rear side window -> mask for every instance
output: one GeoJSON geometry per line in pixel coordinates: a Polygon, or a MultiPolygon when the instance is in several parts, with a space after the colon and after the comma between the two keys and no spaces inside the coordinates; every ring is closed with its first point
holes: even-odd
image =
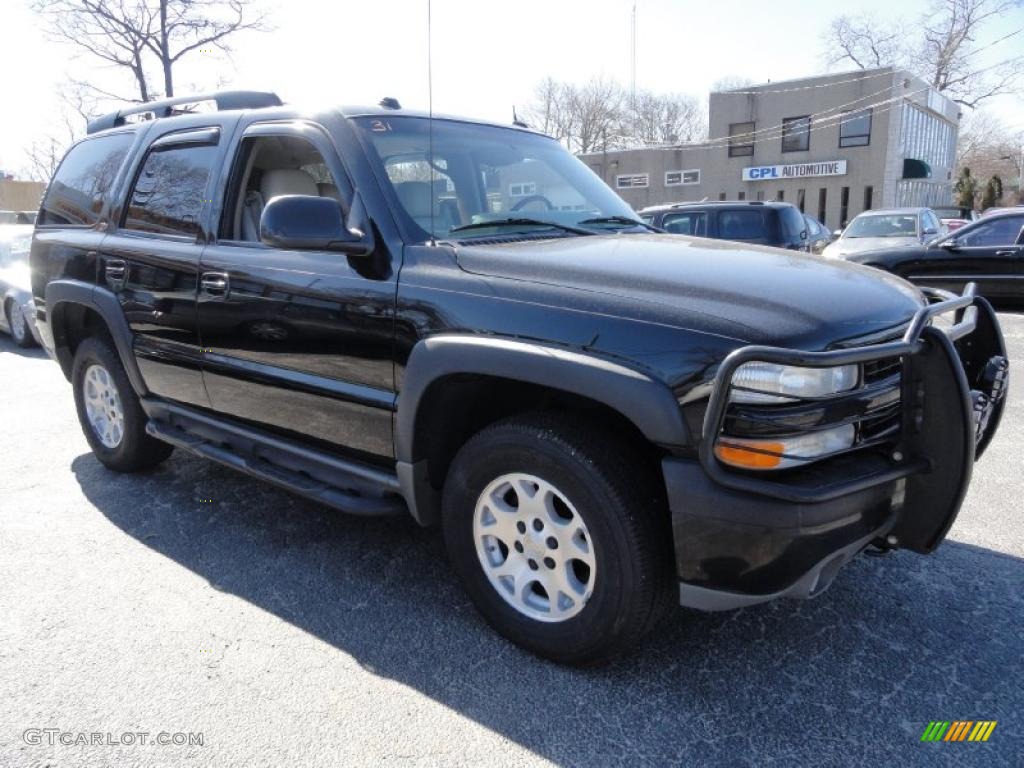
{"type": "Polygon", "coordinates": [[[770,244],[774,240],[772,231],[763,208],[757,209],[725,211],[718,212],[718,220],[719,238],[724,239],[750,242],[764,244],[770,244]]]}
{"type": "Polygon", "coordinates": [[[208,180],[217,155],[217,147],[213,145],[171,145],[150,149],[131,191],[123,229],[169,235],[194,237],[199,233],[208,180]]]}
{"type": "Polygon", "coordinates": [[[82,141],[70,150],[60,165],[49,186],[42,204],[38,223],[42,226],[91,226],[97,221],[105,199],[108,195],[135,137],[133,132],[102,136],[82,141]]]}
{"type": "Polygon", "coordinates": [[[1024,225],[1024,217],[1012,216],[1002,217],[976,226],[969,231],[955,236],[956,241],[962,246],[977,247],[1011,245],[1017,243],[1024,225]]]}
{"type": "Polygon", "coordinates": [[[671,233],[698,236],[707,236],[707,214],[703,212],[669,213],[664,218],[662,228],[671,233]]]}

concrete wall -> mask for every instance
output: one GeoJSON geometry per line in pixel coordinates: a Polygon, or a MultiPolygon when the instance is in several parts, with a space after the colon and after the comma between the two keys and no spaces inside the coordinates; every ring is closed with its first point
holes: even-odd
{"type": "Polygon", "coordinates": [[[0,180],[0,210],[31,211],[37,211],[46,185],[40,182],[28,181],[0,180]]]}

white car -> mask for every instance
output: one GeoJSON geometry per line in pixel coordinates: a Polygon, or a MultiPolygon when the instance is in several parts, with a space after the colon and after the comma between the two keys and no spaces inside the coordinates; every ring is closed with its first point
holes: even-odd
{"type": "Polygon", "coordinates": [[[0,329],[10,334],[14,342],[20,347],[31,347],[39,342],[34,320],[34,313],[28,257],[33,229],[33,225],[0,225],[0,311],[0,329]]]}
{"type": "Polygon", "coordinates": [[[930,208],[903,208],[868,211],[857,215],[841,233],[838,238],[824,249],[823,255],[828,258],[845,258],[853,254],[908,245],[920,245],[942,234],[944,230],[938,218],[930,208]]]}

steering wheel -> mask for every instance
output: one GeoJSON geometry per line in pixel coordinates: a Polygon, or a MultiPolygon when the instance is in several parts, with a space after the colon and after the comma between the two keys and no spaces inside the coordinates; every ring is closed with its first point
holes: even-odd
{"type": "Polygon", "coordinates": [[[534,194],[523,197],[509,209],[512,211],[518,211],[520,210],[530,203],[538,201],[543,203],[548,211],[554,210],[554,206],[548,198],[540,194],[534,194]]]}

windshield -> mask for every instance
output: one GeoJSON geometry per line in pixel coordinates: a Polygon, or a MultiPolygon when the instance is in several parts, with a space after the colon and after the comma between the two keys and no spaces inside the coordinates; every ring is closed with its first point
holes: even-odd
{"type": "Polygon", "coordinates": [[[628,229],[645,226],[631,208],[588,168],[553,139],[521,130],[435,118],[431,140],[427,118],[397,116],[384,118],[359,118],[355,120],[372,149],[371,160],[378,164],[377,171],[394,193],[394,198],[419,238],[465,239],[542,232],[564,236],[591,232],[628,229]]]}
{"type": "Polygon", "coordinates": [[[917,237],[917,215],[913,213],[893,214],[863,215],[856,217],[843,233],[843,238],[917,237]]]}

